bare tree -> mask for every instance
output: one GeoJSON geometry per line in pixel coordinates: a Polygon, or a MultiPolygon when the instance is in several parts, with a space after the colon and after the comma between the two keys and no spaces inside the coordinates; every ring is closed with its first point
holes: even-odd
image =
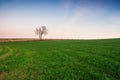
{"type": "Polygon", "coordinates": [[[40,40],[42,40],[42,36],[47,34],[47,30],[48,31],[46,27],[47,26],[41,26],[40,28],[36,28],[35,30],[35,34],[38,35],[40,40]]]}

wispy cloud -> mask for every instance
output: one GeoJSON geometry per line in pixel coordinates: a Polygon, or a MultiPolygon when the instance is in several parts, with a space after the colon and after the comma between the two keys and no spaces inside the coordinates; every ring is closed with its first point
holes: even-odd
{"type": "Polygon", "coordinates": [[[65,11],[64,16],[67,17],[69,13],[71,2],[71,0],[64,0],[65,11]]]}
{"type": "MultiPolygon", "coordinates": [[[[31,2],[30,4],[22,2],[21,3],[15,2],[13,6],[12,5],[10,2],[9,5],[3,5],[3,8],[0,8],[1,13],[0,16],[0,36],[15,37],[34,37],[34,31],[33,31],[37,26],[41,26],[43,25],[47,26],[48,30],[48,34],[47,37],[50,38],[96,38],[115,37],[119,37],[120,35],[120,13],[118,9],[116,10],[118,11],[113,10],[114,6],[117,6],[115,5],[111,5],[113,6],[112,9],[108,5],[109,8],[106,7],[107,5],[104,4],[104,6],[100,4],[97,1],[97,4],[93,2],[93,3],[88,0],[86,1],[88,2],[81,0],[64,0],[64,4],[64,6],[63,7],[63,2],[60,2],[56,0],[56,2],[52,2],[48,0],[47,5],[45,5],[40,2],[31,2]]],[[[98,0],[103,3],[105,2],[100,0],[98,0]]],[[[63,1],[63,0],[59,0],[62,1],[63,1]]]]}

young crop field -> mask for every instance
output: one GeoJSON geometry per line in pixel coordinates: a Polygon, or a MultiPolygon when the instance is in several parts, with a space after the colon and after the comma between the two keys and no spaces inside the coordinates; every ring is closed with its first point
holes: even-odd
{"type": "Polygon", "coordinates": [[[1,42],[0,45],[0,80],[120,80],[120,39],[107,39],[105,40],[51,40],[39,41],[19,42],[1,42]]]}

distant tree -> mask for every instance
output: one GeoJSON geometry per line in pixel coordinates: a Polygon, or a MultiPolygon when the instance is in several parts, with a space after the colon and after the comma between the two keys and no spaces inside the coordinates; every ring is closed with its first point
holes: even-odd
{"type": "Polygon", "coordinates": [[[42,36],[47,34],[47,30],[48,31],[46,27],[47,26],[41,26],[40,28],[36,28],[35,30],[35,34],[38,35],[40,40],[42,40],[42,36]]]}

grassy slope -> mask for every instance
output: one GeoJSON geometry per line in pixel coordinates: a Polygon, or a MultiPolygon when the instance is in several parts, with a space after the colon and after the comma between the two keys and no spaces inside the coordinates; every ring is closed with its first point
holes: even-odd
{"type": "Polygon", "coordinates": [[[120,78],[120,39],[112,39],[110,40],[65,40],[59,41],[61,40],[51,41],[46,41],[26,42],[16,42],[0,43],[0,80],[48,80],[96,80],[119,80],[120,78]]]}

